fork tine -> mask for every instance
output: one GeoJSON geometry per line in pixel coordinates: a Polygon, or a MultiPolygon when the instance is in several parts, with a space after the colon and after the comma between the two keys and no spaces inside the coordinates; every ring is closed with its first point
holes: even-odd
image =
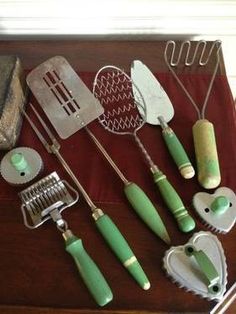
{"type": "Polygon", "coordinates": [[[40,122],[42,126],[48,135],[49,137],[52,141],[54,145],[58,148],[60,148],[60,144],[59,143],[54,136],[43,120],[40,115],[36,109],[32,104],[31,102],[30,104],[29,104],[35,114],[40,122]]]}
{"type": "Polygon", "coordinates": [[[26,119],[30,125],[41,142],[45,147],[50,154],[51,152],[50,146],[49,144],[45,139],[39,130],[28,115],[22,107],[21,110],[26,119]]]}

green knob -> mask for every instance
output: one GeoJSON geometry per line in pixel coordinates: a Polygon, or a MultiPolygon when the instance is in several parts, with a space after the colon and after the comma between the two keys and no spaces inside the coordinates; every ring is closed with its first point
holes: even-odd
{"type": "Polygon", "coordinates": [[[211,205],[211,209],[215,214],[220,215],[226,212],[228,209],[230,205],[229,199],[227,197],[223,196],[220,196],[216,197],[214,201],[213,201],[211,205]]]}
{"type": "Polygon", "coordinates": [[[21,171],[25,170],[28,166],[27,162],[22,153],[15,153],[11,155],[11,163],[16,170],[20,172],[21,171]]]}

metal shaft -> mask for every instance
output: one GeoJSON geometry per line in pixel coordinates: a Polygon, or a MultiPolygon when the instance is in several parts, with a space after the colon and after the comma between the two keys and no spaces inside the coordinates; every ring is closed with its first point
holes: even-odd
{"type": "Polygon", "coordinates": [[[58,149],[53,150],[52,148],[52,153],[56,156],[61,164],[69,175],[80,191],[83,195],[86,201],[92,210],[93,212],[97,207],[93,202],[81,184],[78,180],[77,178],[69,166],[60,153],[58,149]]]}
{"type": "MultiPolygon", "coordinates": [[[[57,141],[51,133],[49,133],[49,130],[41,118],[39,120],[52,141],[52,142],[51,146],[44,138],[36,126],[24,110],[22,108],[22,112],[34,131],[37,136],[44,146],[49,153],[53,153],[58,159],[73,181],[83,195],[87,203],[90,207],[93,212],[97,207],[93,202],[83,187],[80,183],[71,169],[60,153],[59,151],[60,147],[59,143],[57,141]]],[[[35,108],[31,105],[38,118],[40,117],[35,108]]]]}
{"type": "Polygon", "coordinates": [[[140,149],[145,158],[145,159],[147,162],[149,166],[151,171],[153,172],[153,170],[158,171],[159,169],[154,163],[144,146],[139,138],[136,133],[135,131],[132,135],[134,136],[135,141],[140,149]]]}
{"type": "Polygon", "coordinates": [[[88,127],[85,127],[86,130],[89,135],[97,147],[106,159],[117,174],[126,186],[127,185],[129,184],[129,182],[125,177],[118,167],[116,165],[107,152],[95,136],[89,129],[88,127]]]}

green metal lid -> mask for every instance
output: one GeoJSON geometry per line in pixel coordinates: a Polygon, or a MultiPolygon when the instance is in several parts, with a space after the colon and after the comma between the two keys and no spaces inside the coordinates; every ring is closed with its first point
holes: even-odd
{"type": "Polygon", "coordinates": [[[28,166],[28,164],[22,153],[15,153],[11,155],[11,163],[13,166],[17,171],[21,171],[25,170],[28,166]]]}

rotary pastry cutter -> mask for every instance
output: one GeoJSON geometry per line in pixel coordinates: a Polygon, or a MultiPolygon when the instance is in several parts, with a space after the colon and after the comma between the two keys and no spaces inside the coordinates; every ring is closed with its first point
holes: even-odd
{"type": "Polygon", "coordinates": [[[176,58],[176,43],[173,41],[168,41],[165,49],[164,56],[165,62],[169,69],[187,97],[197,112],[198,118],[192,129],[193,135],[196,159],[197,164],[198,180],[199,182],[204,188],[209,189],[217,187],[220,183],[221,179],[218,157],[213,124],[205,118],[205,114],[206,108],[218,68],[220,58],[218,57],[221,50],[221,41],[214,41],[207,55],[206,51],[207,41],[201,41],[198,42],[191,58],[190,59],[191,47],[191,41],[183,41],[180,47],[178,56],[176,58]],[[197,64],[199,66],[207,66],[210,62],[211,57],[215,52],[216,58],[215,67],[212,75],[209,84],[203,104],[201,111],[193,98],[179,78],[173,68],[180,67],[182,59],[184,58],[184,67],[190,67],[197,64]],[[197,63],[198,54],[199,52],[200,56],[197,63]]]}
{"type": "MultiPolygon", "coordinates": [[[[57,131],[64,139],[74,133],[83,127],[102,112],[102,107],[65,59],[59,56],[52,58],[40,65],[29,74],[27,78],[27,83],[57,131]]],[[[32,109],[51,141],[51,144],[45,139],[25,111],[22,111],[34,131],[49,153],[54,154],[67,172],[83,196],[90,208],[97,227],[99,231],[111,249],[115,254],[122,264],[141,287],[145,290],[150,289],[150,283],[146,275],[128,243],[110,217],[99,208],[95,204],[81,184],[59,151],[60,145],[35,108],[31,105],[32,109]]]]}
{"type": "Polygon", "coordinates": [[[227,278],[227,267],[224,252],[221,244],[215,235],[209,232],[199,232],[194,234],[186,245],[175,247],[171,247],[166,253],[163,260],[164,264],[163,265],[169,277],[182,288],[208,299],[213,300],[220,301],[223,297],[226,290],[227,278]]]}
{"type": "Polygon", "coordinates": [[[61,212],[65,209],[76,203],[79,197],[77,191],[72,188],[67,182],[60,179],[56,172],[54,172],[19,193],[22,203],[21,208],[25,226],[31,229],[37,228],[39,226],[49,219],[51,219],[55,222],[58,229],[62,233],[66,246],[66,251],[71,254],[78,268],[80,274],[85,284],[96,301],[101,307],[112,300],[113,296],[111,290],[102,274],[94,262],[85,250],[82,243],[82,240],[73,235],[72,231],[68,227],[67,222],[62,217],[61,212]],[[72,192],[73,196],[69,193],[72,192]]]}

